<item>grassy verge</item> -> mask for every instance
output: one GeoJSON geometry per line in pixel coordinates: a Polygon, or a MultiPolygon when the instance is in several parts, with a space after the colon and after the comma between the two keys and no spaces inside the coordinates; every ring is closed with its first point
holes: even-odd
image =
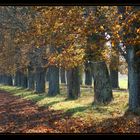
{"type": "MultiPolygon", "coordinates": [[[[113,118],[122,116],[127,108],[128,100],[128,93],[120,90],[121,91],[117,91],[113,92],[114,100],[108,105],[98,105],[94,106],[92,105],[93,99],[93,89],[91,88],[81,87],[81,96],[79,99],[71,101],[72,100],[65,100],[66,98],[66,88],[63,86],[61,86],[61,94],[60,94],[55,97],[48,97],[46,93],[40,95],[26,89],[24,89],[16,87],[0,85],[0,89],[3,90],[7,91],[11,93],[15,96],[19,96],[24,99],[31,100],[33,101],[39,106],[49,107],[50,109],[59,110],[63,110],[64,112],[68,112],[72,114],[72,117],[79,117],[84,120],[89,122],[89,121],[93,120],[100,121],[109,118],[113,118]]],[[[126,80],[120,82],[121,84],[121,88],[126,88],[127,82],[126,84],[126,80]]]]}

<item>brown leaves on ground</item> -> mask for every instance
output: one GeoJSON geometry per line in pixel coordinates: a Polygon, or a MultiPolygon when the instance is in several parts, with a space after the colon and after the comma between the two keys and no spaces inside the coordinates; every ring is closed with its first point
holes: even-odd
{"type": "Polygon", "coordinates": [[[42,107],[38,107],[35,103],[22,99],[19,97],[12,96],[11,94],[4,91],[0,91],[0,132],[9,133],[139,133],[140,131],[140,117],[132,115],[132,114],[127,115],[117,118],[109,118],[100,122],[98,122],[92,121],[88,123],[83,120],[80,118],[75,118],[71,117],[71,114],[67,114],[62,111],[57,111],[47,108],[42,107]]]}
{"type": "Polygon", "coordinates": [[[55,128],[60,130],[64,133],[140,133],[140,117],[136,116],[131,116],[131,115],[129,116],[121,117],[113,119],[115,118],[110,118],[106,120],[104,120],[100,122],[96,122],[92,121],[88,123],[85,122],[79,119],[75,119],[75,118],[59,120],[59,121],[53,123],[53,124],[55,127],[55,128]]]}

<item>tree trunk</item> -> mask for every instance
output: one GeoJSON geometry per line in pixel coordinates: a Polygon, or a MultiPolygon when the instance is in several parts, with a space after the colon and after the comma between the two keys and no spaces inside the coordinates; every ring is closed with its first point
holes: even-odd
{"type": "Polygon", "coordinates": [[[84,84],[83,83],[83,73],[81,72],[79,76],[80,80],[80,85],[84,84]]]}
{"type": "Polygon", "coordinates": [[[34,83],[35,85],[34,77],[33,68],[32,67],[28,67],[28,89],[34,90],[34,83]]]}
{"type": "Polygon", "coordinates": [[[36,69],[35,82],[35,90],[37,93],[41,93],[45,92],[45,80],[46,70],[45,69],[41,67],[37,67],[36,69]]]}
{"type": "Polygon", "coordinates": [[[9,85],[12,86],[13,85],[13,81],[12,76],[7,74],[3,74],[2,76],[1,74],[1,83],[5,85],[9,85]]]}
{"type": "Polygon", "coordinates": [[[4,74],[2,74],[1,77],[1,83],[4,84],[4,74]]]}
{"type": "Polygon", "coordinates": [[[72,69],[71,69],[67,71],[67,95],[68,99],[77,99],[80,95],[80,81],[79,72],[79,68],[77,67],[72,69]]]}
{"type": "Polygon", "coordinates": [[[65,69],[63,68],[60,69],[61,82],[62,83],[66,83],[66,77],[65,79],[66,76],[65,69]]]}
{"type": "Polygon", "coordinates": [[[111,84],[113,89],[115,88],[119,88],[119,81],[118,77],[119,79],[118,74],[119,59],[119,55],[117,51],[117,50],[112,49],[112,54],[111,55],[113,56],[111,56],[110,71],[111,84]]]}
{"type": "Polygon", "coordinates": [[[14,86],[17,86],[18,84],[17,72],[16,70],[14,77],[14,86]]]}
{"type": "Polygon", "coordinates": [[[2,84],[2,74],[0,74],[0,84],[2,84]]]}
{"type": "Polygon", "coordinates": [[[5,82],[5,75],[3,73],[1,77],[2,84],[6,83],[5,82]]]}
{"type": "Polygon", "coordinates": [[[130,111],[135,112],[139,111],[140,107],[140,56],[137,56],[136,53],[136,47],[135,49],[133,45],[132,47],[128,47],[128,71],[129,75],[128,73],[129,79],[128,77],[129,83],[129,110],[132,110],[130,111]]]}
{"type": "Polygon", "coordinates": [[[17,86],[21,86],[21,73],[18,69],[15,74],[15,78],[14,85],[17,86]]]}
{"type": "Polygon", "coordinates": [[[27,75],[22,72],[21,73],[21,85],[20,86],[24,88],[27,88],[28,86],[27,75]]]}
{"type": "Polygon", "coordinates": [[[46,72],[46,81],[49,81],[49,67],[46,72]]]}
{"type": "MultiPolygon", "coordinates": [[[[128,78],[127,88],[129,91],[129,71],[127,76],[128,76],[128,78]]],[[[129,70],[129,66],[128,69],[129,70]]]]}
{"type": "Polygon", "coordinates": [[[111,85],[109,73],[105,62],[97,62],[93,64],[93,68],[94,82],[94,103],[99,103],[99,104],[101,103],[106,104],[112,101],[113,98],[111,85]]]}
{"type": "Polygon", "coordinates": [[[6,75],[6,83],[4,84],[12,86],[13,84],[13,79],[11,75],[6,75]]]}
{"type": "Polygon", "coordinates": [[[91,65],[88,63],[86,63],[85,66],[85,85],[92,85],[92,80],[91,69],[91,65]]]}
{"type": "Polygon", "coordinates": [[[49,87],[48,96],[55,96],[60,93],[59,84],[59,68],[55,66],[50,66],[49,69],[49,87]]]}
{"type": "Polygon", "coordinates": [[[119,88],[119,83],[118,74],[118,70],[110,70],[110,74],[112,87],[113,89],[118,88],[119,88]]]}

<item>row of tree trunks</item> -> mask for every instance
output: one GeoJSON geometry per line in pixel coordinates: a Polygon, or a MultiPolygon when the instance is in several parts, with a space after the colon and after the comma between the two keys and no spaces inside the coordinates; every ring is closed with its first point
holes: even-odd
{"type": "Polygon", "coordinates": [[[13,77],[11,75],[3,74],[1,75],[0,76],[0,83],[6,85],[13,85],[13,77]]]}
{"type": "Polygon", "coordinates": [[[34,90],[39,93],[45,92],[45,72],[44,68],[38,67],[40,68],[36,68],[36,72],[33,71],[33,68],[29,67],[28,66],[28,71],[27,73],[29,74],[26,74],[18,70],[16,71],[15,76],[15,80],[14,85],[20,87],[27,88],[33,90],[34,90]]]}
{"type": "MultiPolygon", "coordinates": [[[[45,91],[45,81],[46,71],[45,69],[41,67],[37,67],[35,72],[33,72],[33,70],[30,66],[28,69],[28,76],[25,75],[25,74],[19,71],[18,70],[15,74],[15,84],[13,85],[17,86],[30,89],[33,90],[35,90],[35,92],[40,93],[46,92],[45,91]],[[27,78],[28,77],[28,80],[27,78]]],[[[53,66],[49,68],[49,90],[48,95],[53,96],[54,96],[59,93],[59,68],[57,68],[53,66]]]]}
{"type": "MultiPolygon", "coordinates": [[[[85,85],[92,85],[92,77],[90,67],[88,66],[90,64],[85,65],[85,85]]],[[[61,83],[66,83],[66,72],[62,67],[60,70],[61,83]]],[[[81,71],[80,76],[80,83],[82,86],[83,82],[83,74],[81,71]]]]}
{"type": "MultiPolygon", "coordinates": [[[[106,64],[104,62],[102,63],[94,63],[94,65],[92,65],[93,69],[93,73],[90,74],[94,75],[94,102],[97,103],[109,103],[112,99],[112,90],[110,84],[111,86],[109,75],[106,64]]],[[[30,66],[28,69],[28,83],[27,80],[27,75],[20,71],[17,71],[15,77],[15,85],[20,87],[32,89],[35,89],[36,92],[39,93],[45,92],[45,81],[46,71],[44,68],[40,67],[36,68],[36,70],[35,75],[32,68],[30,66]],[[35,86],[34,88],[34,84],[35,82],[35,86]]],[[[79,67],[77,67],[67,71],[67,98],[70,99],[77,99],[80,95],[80,72],[79,67]]],[[[51,96],[55,96],[60,93],[59,84],[59,68],[55,67],[56,66],[52,66],[50,67],[49,68],[49,88],[48,95],[51,96]]]]}
{"type": "Polygon", "coordinates": [[[22,72],[18,70],[17,70],[15,74],[15,78],[14,85],[20,87],[27,88],[28,84],[27,77],[27,75],[23,73],[25,72],[22,72]]]}

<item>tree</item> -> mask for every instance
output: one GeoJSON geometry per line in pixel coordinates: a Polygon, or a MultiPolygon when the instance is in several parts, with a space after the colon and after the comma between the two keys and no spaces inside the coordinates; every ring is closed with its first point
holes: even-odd
{"type": "Polygon", "coordinates": [[[45,73],[46,75],[45,71],[46,72],[44,68],[40,67],[36,67],[35,78],[35,92],[40,93],[46,92],[45,91],[45,73]]]}
{"type": "Polygon", "coordinates": [[[46,81],[49,81],[49,68],[47,68],[46,75],[46,81]]]}
{"type": "Polygon", "coordinates": [[[64,68],[61,68],[60,70],[61,82],[62,83],[66,83],[66,73],[64,68]]]}
{"type": "MultiPolygon", "coordinates": [[[[87,45],[85,55],[85,59],[91,63],[94,62],[96,62],[97,63],[93,63],[91,68],[92,74],[94,78],[94,92],[95,96],[94,97],[95,103],[109,103],[113,99],[112,90],[110,79],[110,74],[109,76],[106,64],[109,60],[110,58],[109,49],[105,44],[107,41],[106,35],[108,28],[108,24],[104,24],[105,21],[107,21],[107,15],[111,13],[107,12],[110,10],[109,7],[105,6],[92,6],[94,7],[87,8],[87,9],[89,16],[88,16],[90,20],[87,23],[87,30],[91,30],[90,31],[87,37],[87,45]],[[101,74],[104,78],[104,79],[101,78],[101,74]],[[101,63],[100,62],[100,61],[104,63],[103,64],[101,63]]],[[[111,12],[114,13],[115,9],[115,7],[113,11],[111,12]]]]}
{"type": "Polygon", "coordinates": [[[67,95],[68,99],[77,99],[80,95],[80,81],[79,72],[79,68],[77,67],[70,69],[67,71],[67,95]]]}
{"type": "Polygon", "coordinates": [[[119,81],[118,72],[119,68],[118,70],[119,66],[119,56],[118,51],[115,50],[117,47],[111,49],[114,49],[114,50],[112,50],[111,54],[110,67],[110,75],[112,87],[114,89],[115,88],[119,88],[119,81]]]}
{"type": "Polygon", "coordinates": [[[49,69],[49,87],[48,96],[55,96],[60,93],[59,84],[59,68],[55,66],[50,66],[49,69]]]}
{"type": "Polygon", "coordinates": [[[28,69],[28,77],[27,75],[28,79],[28,89],[33,90],[34,90],[35,84],[35,75],[34,70],[32,66],[29,66],[28,69]]]}
{"type": "MultiPolygon", "coordinates": [[[[57,66],[53,65],[51,66],[49,66],[49,87],[48,96],[55,96],[60,93],[59,84],[59,68],[57,66]]],[[[56,48],[51,46],[50,49],[50,53],[52,54],[56,51],[58,51],[56,48]]]]}
{"type": "Polygon", "coordinates": [[[91,67],[90,63],[85,63],[85,85],[92,85],[92,77],[93,77],[91,73],[91,67]]]}
{"type": "Polygon", "coordinates": [[[130,6],[126,7],[122,6],[118,7],[118,11],[120,15],[121,13],[122,19],[119,21],[121,25],[121,29],[119,30],[119,34],[123,44],[121,48],[119,48],[120,51],[125,58],[127,63],[128,63],[128,73],[129,91],[129,110],[131,110],[133,112],[139,112],[140,103],[139,96],[140,90],[139,81],[140,77],[139,70],[140,72],[140,67],[139,62],[140,64],[140,59],[139,54],[138,56],[140,50],[139,45],[139,26],[140,21],[138,17],[140,16],[140,10],[139,12],[140,7],[130,6]],[[128,22],[127,23],[127,24],[124,23],[128,22]]]}
{"type": "Polygon", "coordinates": [[[26,70],[24,71],[25,70],[22,71],[20,77],[21,75],[21,86],[20,84],[21,87],[26,88],[28,87],[27,75],[26,70]]]}
{"type": "Polygon", "coordinates": [[[107,67],[105,62],[97,62],[92,65],[93,69],[94,81],[94,103],[100,103],[98,104],[104,103],[102,104],[107,104],[112,101],[113,97],[112,92],[111,84],[109,76],[109,71],[108,73],[107,67]]]}

